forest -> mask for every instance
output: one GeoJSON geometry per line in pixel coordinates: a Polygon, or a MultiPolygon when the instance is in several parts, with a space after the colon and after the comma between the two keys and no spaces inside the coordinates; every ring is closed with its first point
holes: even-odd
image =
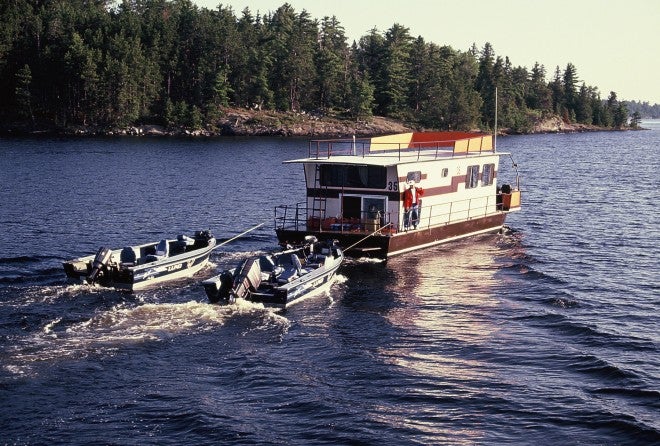
{"type": "MultiPolygon", "coordinates": [[[[616,128],[628,125],[629,112],[624,101],[618,101],[615,91],[602,98],[598,89],[579,79],[577,68],[571,63],[550,73],[538,62],[530,69],[512,64],[508,57],[498,56],[490,43],[462,51],[411,36],[408,28],[396,23],[384,32],[374,29],[350,44],[337,17],[314,18],[286,3],[266,15],[254,14],[248,7],[239,14],[221,5],[211,11],[186,0],[3,0],[0,6],[0,119],[5,123],[19,123],[36,128],[81,126],[120,127],[150,123],[171,127],[212,129],[228,108],[312,113],[354,120],[368,120],[374,115],[388,117],[429,129],[493,129],[497,90],[498,126],[522,133],[529,131],[535,121],[558,114],[564,122],[616,128]]],[[[631,119],[634,126],[639,120],[638,114],[631,119]]]]}

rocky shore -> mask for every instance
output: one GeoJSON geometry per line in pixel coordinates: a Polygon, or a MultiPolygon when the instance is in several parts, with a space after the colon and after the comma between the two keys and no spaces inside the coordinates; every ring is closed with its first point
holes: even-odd
{"type": "MultiPolygon", "coordinates": [[[[331,117],[307,113],[260,111],[240,109],[226,109],[223,117],[213,124],[201,129],[194,130],[179,128],[172,129],[159,125],[145,125],[122,128],[104,128],[89,126],[70,126],[63,128],[49,128],[22,124],[0,128],[0,134],[10,135],[41,134],[56,134],[78,136],[115,136],[119,135],[142,136],[183,136],[202,137],[225,136],[275,136],[325,138],[360,137],[416,131],[433,130],[413,126],[393,119],[375,116],[367,120],[355,120],[331,117]]],[[[530,133],[569,133],[590,131],[609,130],[601,127],[566,123],[558,116],[551,116],[535,123],[530,133]]],[[[500,134],[511,133],[506,129],[498,129],[500,134]]]]}

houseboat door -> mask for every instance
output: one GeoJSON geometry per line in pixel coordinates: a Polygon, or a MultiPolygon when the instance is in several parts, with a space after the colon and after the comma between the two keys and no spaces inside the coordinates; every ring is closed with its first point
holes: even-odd
{"type": "Polygon", "coordinates": [[[352,218],[359,219],[361,223],[365,224],[365,229],[377,230],[380,226],[386,224],[384,222],[387,210],[387,197],[377,196],[356,196],[344,195],[342,198],[342,215],[346,218],[352,218]]]}
{"type": "Polygon", "coordinates": [[[354,218],[361,219],[361,196],[348,196],[344,195],[342,198],[342,214],[344,218],[354,218]]]}
{"type": "Polygon", "coordinates": [[[365,229],[372,232],[381,228],[385,223],[387,212],[387,197],[371,196],[368,197],[364,196],[362,202],[362,213],[365,223],[365,229]]]}

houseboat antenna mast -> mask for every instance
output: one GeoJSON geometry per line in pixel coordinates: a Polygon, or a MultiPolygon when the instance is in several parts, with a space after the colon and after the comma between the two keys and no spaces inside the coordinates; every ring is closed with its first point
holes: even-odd
{"type": "Polygon", "coordinates": [[[493,146],[494,152],[497,152],[497,137],[498,115],[498,90],[496,86],[495,89],[495,111],[494,132],[494,142],[493,146]]]}

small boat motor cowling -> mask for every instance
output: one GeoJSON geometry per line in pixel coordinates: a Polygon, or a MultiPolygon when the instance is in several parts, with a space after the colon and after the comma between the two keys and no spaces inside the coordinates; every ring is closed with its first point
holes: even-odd
{"type": "Polygon", "coordinates": [[[108,263],[111,257],[112,252],[111,249],[105,247],[101,247],[98,251],[93,261],[91,270],[89,274],[86,279],[87,282],[91,284],[95,282],[97,277],[102,270],[108,263]]]}
{"type": "Polygon", "coordinates": [[[218,276],[203,281],[202,284],[205,290],[211,304],[220,303],[229,303],[233,287],[234,277],[232,271],[228,270],[225,270],[218,276]]]}
{"type": "Polygon", "coordinates": [[[256,291],[261,282],[261,269],[258,259],[251,258],[247,260],[240,266],[236,275],[231,293],[232,297],[235,299],[241,298],[246,299],[249,297],[251,291],[256,291]]]}

